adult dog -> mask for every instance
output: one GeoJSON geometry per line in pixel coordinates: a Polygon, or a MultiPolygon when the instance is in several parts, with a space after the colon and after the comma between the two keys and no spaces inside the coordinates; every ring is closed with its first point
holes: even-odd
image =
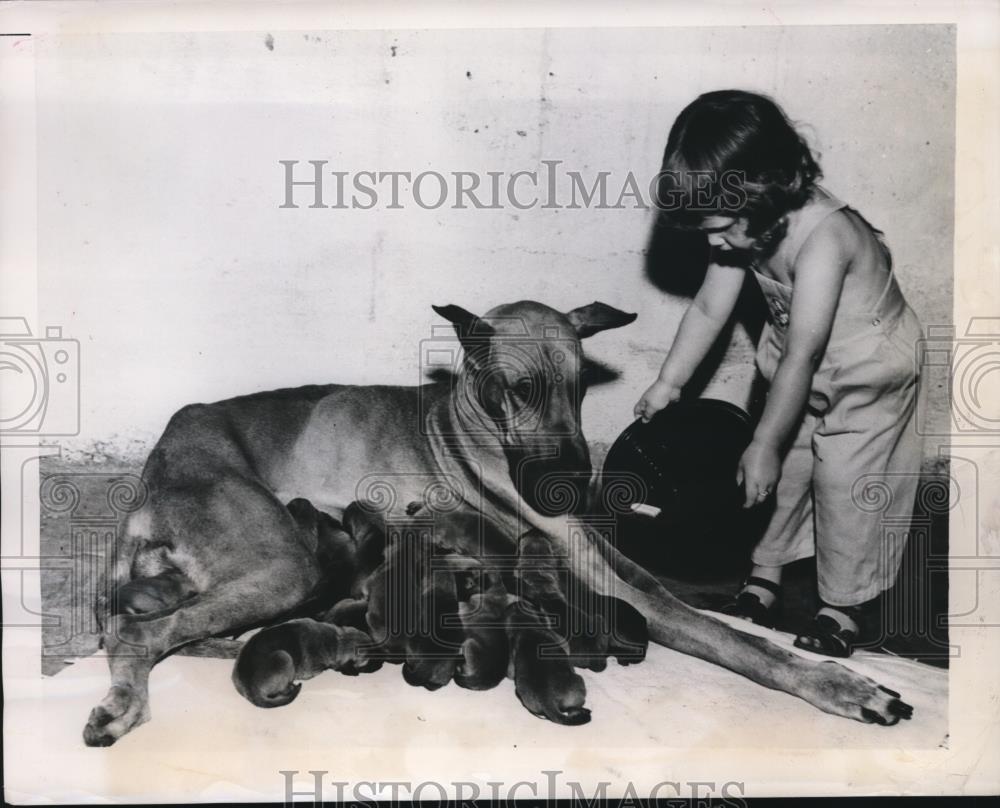
{"type": "Polygon", "coordinates": [[[672,597],[652,576],[617,552],[610,542],[566,513],[582,496],[553,496],[554,485],[585,490],[590,473],[589,451],[580,426],[583,387],[580,339],[633,322],[635,316],[596,302],[564,314],[534,301],[497,306],[480,318],[454,305],[434,309],[452,323],[465,352],[455,378],[419,387],[312,386],[256,394],[215,403],[184,407],[172,418],[145,465],[148,501],[127,519],[111,582],[121,590],[102,632],[111,672],[111,690],[91,713],[83,734],[87,745],[109,745],[149,718],[148,679],[153,664],[182,645],[317,611],[344,582],[337,575],[339,545],[328,546],[299,524],[284,504],[301,496],[335,517],[352,500],[383,501],[388,512],[413,500],[462,500],[495,521],[513,541],[532,528],[544,532],[576,577],[597,593],[623,599],[646,617],[652,641],[735,670],[763,685],[799,696],[822,710],[857,720],[893,724],[911,713],[898,695],[836,663],[807,660],[691,609],[672,597]]]}

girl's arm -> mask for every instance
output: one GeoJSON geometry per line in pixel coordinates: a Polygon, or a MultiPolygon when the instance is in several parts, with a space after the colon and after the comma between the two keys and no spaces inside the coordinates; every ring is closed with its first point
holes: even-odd
{"type": "Polygon", "coordinates": [[[794,289],[784,350],[771,384],[763,414],[752,441],[741,461],[737,482],[745,482],[746,508],[763,500],[772,492],[780,476],[780,454],[798,427],[811,389],[813,377],[823,357],[833,323],[849,261],[853,234],[849,222],[838,216],[832,216],[813,232],[802,247],[794,267],[794,289]]]}
{"type": "Polygon", "coordinates": [[[634,414],[648,422],[653,414],[680,397],[681,390],[691,377],[712,346],[733,312],[744,281],[744,269],[714,264],[709,265],[705,278],[691,305],[684,314],[677,334],[655,382],[646,391],[634,407],[634,414]]]}

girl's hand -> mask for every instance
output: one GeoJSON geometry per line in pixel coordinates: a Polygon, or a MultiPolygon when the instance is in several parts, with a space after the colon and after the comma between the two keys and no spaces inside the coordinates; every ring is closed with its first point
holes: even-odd
{"type": "Polygon", "coordinates": [[[654,414],[680,398],[681,388],[658,379],[643,394],[634,407],[634,416],[640,418],[647,424],[654,414]]]}
{"type": "Polygon", "coordinates": [[[781,475],[781,463],[777,450],[771,445],[754,440],[742,454],[737,473],[737,484],[744,484],[746,497],[744,509],[760,504],[773,494],[781,475]]]}

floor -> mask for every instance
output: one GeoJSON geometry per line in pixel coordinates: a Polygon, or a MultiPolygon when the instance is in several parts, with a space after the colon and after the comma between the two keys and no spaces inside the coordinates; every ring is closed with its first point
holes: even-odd
{"type": "MultiPolygon", "coordinates": [[[[89,711],[108,689],[107,662],[98,655],[81,658],[56,677],[19,678],[5,668],[5,720],[15,727],[32,727],[7,748],[7,798],[16,804],[33,795],[36,802],[81,803],[114,796],[127,802],[282,801],[285,769],[299,772],[298,790],[309,791],[312,769],[326,772],[324,782],[478,782],[487,795],[489,782],[545,781],[543,771],[559,771],[559,782],[585,782],[588,797],[600,781],[614,782],[617,795],[628,780],[638,794],[648,794],[659,781],[724,780],[745,783],[747,793],[783,795],[838,792],[848,788],[862,795],[888,790],[932,791],[934,773],[943,778],[942,766],[906,766],[906,761],[948,748],[948,672],[883,654],[859,652],[845,665],[900,693],[914,708],[913,719],[890,727],[861,723],[821,712],[799,698],[762,687],[735,673],[662,647],[652,647],[644,663],[625,667],[612,663],[603,673],[583,672],[592,719],[584,726],[568,727],[537,719],[520,706],[510,679],[491,690],[476,692],[449,685],[433,693],[404,684],[397,665],[357,678],[330,671],[306,682],[294,703],[278,709],[258,709],[237,694],[230,680],[232,661],[173,656],[155,667],[150,683],[152,719],[108,749],[85,749],[80,734],[89,711]]],[[[768,632],[767,637],[793,653],[790,635],[768,632]]],[[[563,785],[553,796],[571,797],[563,785]]]]}

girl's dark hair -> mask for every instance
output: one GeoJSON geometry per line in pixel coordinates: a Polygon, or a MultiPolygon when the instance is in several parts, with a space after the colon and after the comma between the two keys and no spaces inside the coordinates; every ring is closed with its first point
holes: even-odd
{"type": "Polygon", "coordinates": [[[669,134],[657,187],[657,201],[666,225],[684,228],[697,227],[705,217],[716,215],[748,218],[747,235],[759,238],[776,235],[773,231],[786,213],[805,204],[822,173],[807,144],[778,105],[767,96],[738,90],[721,90],[700,95],[679,114],[669,134]]]}

